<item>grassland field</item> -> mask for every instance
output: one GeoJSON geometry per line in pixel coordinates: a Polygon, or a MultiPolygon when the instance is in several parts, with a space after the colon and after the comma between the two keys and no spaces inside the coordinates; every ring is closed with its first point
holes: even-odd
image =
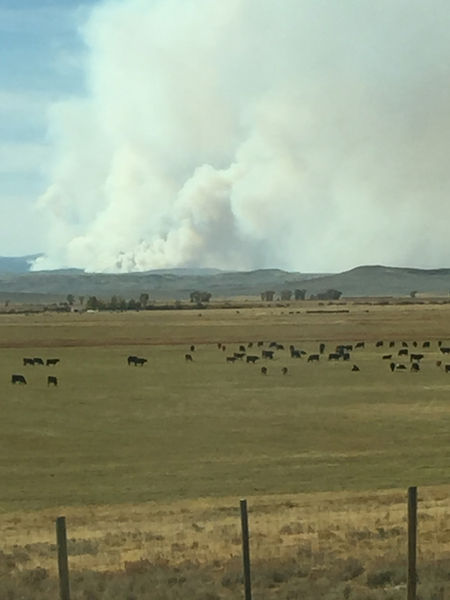
{"type": "MultiPolygon", "coordinates": [[[[187,549],[230,561],[239,551],[235,521],[227,522],[241,496],[253,500],[255,521],[260,510],[262,536],[283,547],[284,539],[308,545],[309,559],[326,561],[320,543],[336,528],[335,537],[350,535],[337,516],[345,509],[350,529],[373,531],[392,521],[389,530],[404,531],[401,490],[416,484],[439,519],[434,521],[428,541],[436,555],[448,557],[450,537],[441,521],[450,481],[450,377],[435,361],[444,359],[436,342],[450,340],[450,307],[431,305],[385,306],[346,305],[349,312],[308,313],[300,302],[287,308],[262,307],[249,309],[123,313],[0,315],[0,523],[4,528],[5,549],[50,543],[50,520],[63,510],[71,516],[79,538],[99,540],[115,530],[123,539],[115,544],[119,565],[148,556],[149,550],[140,538],[131,543],[137,530],[149,532],[155,561],[178,552],[183,559],[191,558],[187,549]],[[338,343],[366,342],[366,349],[353,351],[351,363],[322,361],[315,365],[290,357],[288,347],[291,343],[311,354],[323,341],[331,352],[338,343]],[[252,365],[224,361],[239,345],[260,340],[281,342],[287,348],[276,352],[275,359],[252,365]],[[419,342],[417,351],[425,353],[420,372],[392,372],[380,355],[398,351],[400,340],[419,342]],[[61,358],[56,367],[22,366],[22,358],[26,357],[61,358]],[[222,536],[228,527],[228,547],[195,539],[219,531],[222,536]],[[310,516],[309,526],[291,515],[280,516],[296,507],[310,516]],[[143,367],[127,366],[127,356],[133,354],[149,359],[143,367]],[[10,384],[11,373],[25,374],[27,386],[10,384]],[[376,340],[396,340],[396,349],[375,348],[376,340]],[[47,374],[57,375],[60,386],[47,388],[47,374]],[[178,530],[168,534],[165,517],[177,521],[178,530]],[[353,526],[361,513],[369,514],[368,524],[353,526]],[[194,343],[193,363],[183,358],[194,343]],[[278,516],[268,517],[270,504],[277,508],[278,516]],[[423,340],[431,341],[431,349],[420,350],[423,340]],[[261,376],[261,364],[268,366],[268,376],[261,376]],[[444,534],[437,550],[431,542],[444,534]],[[218,342],[228,346],[225,353],[216,346],[218,342]],[[320,515],[313,515],[314,507],[321,507],[320,515]],[[89,525],[89,518],[104,525],[89,525]],[[350,371],[355,362],[361,371],[350,371]]],[[[89,550],[78,552],[78,567],[111,568],[110,559],[94,558],[89,550]]],[[[49,562],[47,554],[27,551],[33,566],[49,562]]],[[[372,537],[366,549],[369,554],[374,549],[372,537]]],[[[277,561],[285,555],[277,549],[277,561]]],[[[342,555],[349,560],[348,547],[342,555]]]]}

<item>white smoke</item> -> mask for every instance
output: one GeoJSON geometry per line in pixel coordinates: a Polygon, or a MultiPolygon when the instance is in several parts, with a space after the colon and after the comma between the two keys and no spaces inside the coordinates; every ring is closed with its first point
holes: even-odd
{"type": "Polygon", "coordinates": [[[48,173],[50,185],[38,202],[50,221],[47,257],[37,260],[34,269],[75,266],[91,271],[127,271],[176,266],[209,266],[236,269],[276,266],[305,271],[329,271],[376,263],[430,267],[445,266],[447,259],[447,227],[450,217],[448,157],[450,153],[450,38],[446,32],[450,8],[446,0],[427,4],[420,0],[348,0],[344,3],[321,0],[131,0],[99,4],[90,15],[83,34],[89,52],[86,68],[89,95],[53,106],[50,116],[50,136],[55,154],[48,173]]]}

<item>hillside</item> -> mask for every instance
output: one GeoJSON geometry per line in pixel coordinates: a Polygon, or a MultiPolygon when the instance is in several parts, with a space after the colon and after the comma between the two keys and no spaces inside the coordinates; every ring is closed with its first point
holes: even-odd
{"type": "Polygon", "coordinates": [[[0,301],[10,300],[22,302],[29,301],[38,302],[64,300],[68,293],[78,296],[95,295],[103,299],[116,295],[126,298],[138,298],[142,292],[147,292],[154,300],[187,300],[191,292],[198,289],[210,291],[215,299],[243,296],[259,297],[262,291],[270,289],[278,293],[283,289],[307,289],[307,297],[330,288],[338,289],[346,296],[407,296],[412,290],[429,295],[447,295],[450,289],[450,269],[438,269],[430,270],[376,266],[362,266],[337,274],[305,274],[274,269],[263,269],[246,272],[225,272],[209,269],[174,269],[124,274],[85,273],[76,269],[69,270],[15,273],[10,271],[0,273],[0,301]]]}

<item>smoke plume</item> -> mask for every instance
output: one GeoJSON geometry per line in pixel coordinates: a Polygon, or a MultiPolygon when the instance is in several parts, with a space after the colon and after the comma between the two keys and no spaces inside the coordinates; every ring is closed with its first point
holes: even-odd
{"type": "Polygon", "coordinates": [[[450,153],[450,37],[446,31],[450,9],[447,1],[399,0],[348,0],[344,3],[321,0],[129,0],[120,2],[106,1],[93,9],[81,34],[87,46],[87,96],[53,105],[49,117],[49,133],[54,155],[48,169],[49,186],[37,203],[48,217],[49,233],[46,257],[38,260],[35,269],[75,266],[91,271],[120,272],[178,266],[198,266],[240,269],[275,266],[304,271],[338,271],[361,264],[384,264],[429,267],[446,266],[450,214],[448,157],[450,153]]]}

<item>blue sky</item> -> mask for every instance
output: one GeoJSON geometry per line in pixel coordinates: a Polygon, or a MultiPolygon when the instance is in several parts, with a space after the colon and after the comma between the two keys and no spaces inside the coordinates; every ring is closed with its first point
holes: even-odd
{"type": "Polygon", "coordinates": [[[44,191],[46,184],[42,169],[48,157],[47,126],[47,111],[52,102],[74,95],[82,95],[84,91],[83,60],[85,51],[78,29],[85,19],[89,8],[96,2],[84,0],[82,4],[77,0],[0,0],[0,255],[13,255],[41,251],[46,229],[34,207],[38,196],[44,191]]]}

